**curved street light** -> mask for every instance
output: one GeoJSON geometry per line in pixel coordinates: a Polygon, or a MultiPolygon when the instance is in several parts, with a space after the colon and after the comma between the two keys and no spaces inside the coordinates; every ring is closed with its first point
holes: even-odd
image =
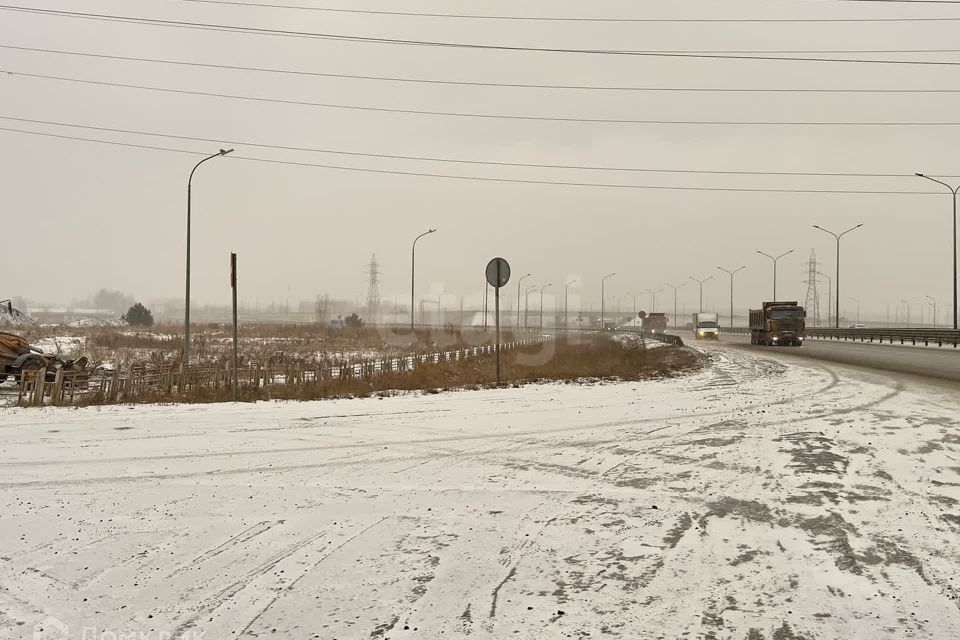
{"type": "Polygon", "coordinates": [[[746,268],[745,265],[733,270],[729,270],[723,267],[716,267],[720,270],[728,274],[730,278],[730,327],[734,326],[733,316],[734,310],[734,289],[733,280],[736,273],[746,268]]]}
{"type": "Polygon", "coordinates": [[[577,283],[577,279],[574,279],[565,283],[564,300],[564,330],[567,331],[569,326],[568,323],[568,295],[569,285],[577,283]]]}
{"type": "Polygon", "coordinates": [[[192,204],[192,180],[195,172],[204,163],[212,159],[230,154],[235,149],[222,150],[205,158],[196,163],[189,175],[188,181],[187,210],[186,255],[185,309],[185,336],[183,360],[182,366],[188,366],[190,361],[190,348],[191,344],[190,319],[191,265],[191,236],[192,204]]]}
{"type": "Polygon", "coordinates": [[[813,227],[826,233],[832,236],[836,239],[836,274],[835,278],[836,296],[836,308],[835,312],[836,328],[839,328],[839,311],[840,295],[839,291],[840,283],[840,239],[845,235],[863,226],[861,223],[839,234],[837,234],[818,225],[813,225],[813,227]]]}
{"type": "Polygon", "coordinates": [[[605,281],[609,278],[614,276],[617,274],[614,272],[603,276],[601,283],[601,304],[600,327],[601,331],[605,330],[604,322],[605,302],[605,281]]]}
{"type": "Polygon", "coordinates": [[[542,333],[543,327],[543,293],[545,289],[552,286],[552,283],[547,283],[540,288],[540,330],[542,333]]]}
{"type": "Polygon", "coordinates": [[[958,274],[957,251],[957,206],[958,192],[960,192],[960,184],[955,188],[944,182],[921,173],[915,173],[916,176],[932,181],[945,187],[952,193],[953,199],[953,264],[952,268],[953,288],[953,329],[958,330],[958,274]]]}
{"type": "Polygon", "coordinates": [[[689,278],[699,284],[699,312],[703,312],[702,294],[703,290],[703,284],[708,281],[712,279],[713,276],[709,276],[703,280],[690,276],[689,278]]]}
{"type": "Polygon", "coordinates": [[[516,311],[517,315],[516,320],[516,326],[518,330],[521,325],[521,308],[520,304],[521,294],[521,284],[524,279],[531,276],[531,273],[526,273],[518,279],[517,286],[517,306],[516,311]]]}
{"type": "Polygon", "coordinates": [[[767,257],[772,260],[773,264],[773,302],[777,299],[776,293],[777,281],[777,263],[781,258],[794,252],[792,249],[777,256],[773,256],[762,251],[757,250],[756,253],[760,254],[767,257]]]}
{"type": "Polygon", "coordinates": [[[414,330],[415,291],[415,252],[417,241],[425,236],[436,232],[436,229],[429,229],[429,230],[417,236],[414,240],[412,245],[411,278],[411,301],[410,320],[411,334],[414,330]]]}
{"type": "Polygon", "coordinates": [[[664,283],[674,291],[674,325],[678,326],[677,313],[677,295],[679,288],[683,287],[686,283],[685,281],[678,285],[673,285],[669,283],[664,283]]]}

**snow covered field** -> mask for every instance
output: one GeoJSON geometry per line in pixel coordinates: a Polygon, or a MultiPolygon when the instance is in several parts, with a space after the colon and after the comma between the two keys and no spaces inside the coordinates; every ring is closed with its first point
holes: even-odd
{"type": "Polygon", "coordinates": [[[811,360],[789,359],[720,344],[700,346],[714,356],[712,367],[688,377],[665,381],[587,386],[556,384],[516,389],[333,402],[57,410],[3,409],[0,418],[0,638],[33,638],[38,623],[44,638],[414,638],[704,638],[745,640],[957,638],[960,624],[960,391],[811,360]]]}

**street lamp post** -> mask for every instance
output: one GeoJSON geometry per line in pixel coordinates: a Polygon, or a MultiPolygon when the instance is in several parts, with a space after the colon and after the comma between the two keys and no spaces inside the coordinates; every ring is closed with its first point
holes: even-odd
{"type": "Polygon", "coordinates": [[[537,289],[536,285],[530,285],[526,290],[524,296],[524,329],[527,330],[529,329],[528,315],[529,305],[529,293],[537,289]]]}
{"type": "Polygon", "coordinates": [[[901,302],[905,304],[906,308],[906,324],[909,328],[911,323],[910,320],[911,304],[905,299],[901,299],[901,302]]]}
{"type": "Polygon", "coordinates": [[[633,309],[632,314],[633,314],[633,318],[637,318],[636,302],[638,295],[627,291],[626,295],[632,298],[633,309]]]}
{"type": "Polygon", "coordinates": [[[417,242],[420,238],[433,233],[436,232],[436,229],[429,229],[429,230],[417,236],[413,242],[412,246],[411,261],[411,314],[410,321],[411,333],[414,333],[415,311],[415,250],[417,242]]]}
{"type": "Polygon", "coordinates": [[[833,287],[832,282],[832,278],[828,275],[824,273],[818,271],[815,273],[824,277],[828,280],[828,311],[827,326],[831,325],[832,303],[833,287]]]}
{"type": "Polygon", "coordinates": [[[818,225],[813,225],[813,227],[826,233],[832,236],[836,239],[836,274],[835,278],[836,294],[835,327],[839,329],[839,313],[840,295],[839,291],[840,283],[840,239],[846,234],[863,226],[861,223],[839,234],[839,235],[818,225]]]}
{"type": "Polygon", "coordinates": [[[677,313],[677,294],[679,289],[685,285],[685,281],[680,284],[675,286],[669,283],[664,283],[674,291],[674,308],[673,321],[675,326],[678,326],[677,313]]]}
{"type": "Polygon", "coordinates": [[[730,278],[730,323],[731,329],[734,325],[734,321],[733,317],[734,309],[734,275],[741,270],[745,269],[746,265],[733,270],[729,270],[718,266],[718,269],[728,274],[730,278]]]}
{"type": "Polygon", "coordinates": [[[600,327],[602,332],[605,328],[604,323],[605,301],[605,280],[617,274],[615,272],[606,275],[602,277],[601,284],[601,304],[600,327]]]}
{"type": "Polygon", "coordinates": [[[916,173],[915,175],[939,184],[947,188],[952,193],[953,199],[953,258],[952,262],[953,296],[953,326],[954,330],[958,330],[958,275],[957,252],[957,206],[958,192],[960,192],[960,184],[955,188],[939,180],[921,173],[916,173]]]}
{"type": "Polygon", "coordinates": [[[578,281],[575,279],[565,283],[564,300],[564,330],[567,331],[569,327],[568,320],[568,294],[569,286],[576,283],[578,281]]]}
{"type": "Polygon", "coordinates": [[[552,283],[549,283],[542,286],[540,290],[540,331],[543,332],[543,294],[544,290],[552,285],[552,283]]]}
{"type": "Polygon", "coordinates": [[[861,323],[860,322],[860,301],[859,299],[854,297],[850,297],[850,300],[856,302],[857,306],[857,324],[861,323]]]}
{"type": "Polygon", "coordinates": [[[780,258],[793,253],[794,250],[790,250],[777,256],[773,256],[762,251],[757,250],[756,253],[760,254],[767,257],[772,260],[773,264],[773,301],[777,300],[776,292],[777,282],[777,264],[780,258]]]}
{"type": "Polygon", "coordinates": [[[651,313],[656,311],[656,295],[662,291],[662,289],[653,290],[651,289],[646,289],[645,292],[649,293],[652,299],[651,302],[651,313]]]}
{"type": "Polygon", "coordinates": [[[702,303],[703,295],[702,297],[703,289],[703,284],[711,279],[714,276],[709,276],[703,280],[690,276],[689,278],[699,284],[699,312],[703,312],[703,301],[702,303]]]}
{"type": "Polygon", "coordinates": [[[182,366],[188,366],[190,361],[190,348],[191,344],[190,321],[191,289],[191,238],[192,204],[192,180],[195,172],[202,164],[212,159],[230,154],[235,150],[231,149],[227,150],[221,149],[218,153],[205,157],[195,165],[189,175],[188,182],[187,207],[186,250],[185,302],[185,337],[183,359],[182,366]]]}
{"type": "Polygon", "coordinates": [[[517,291],[516,326],[518,330],[521,325],[521,313],[520,309],[521,289],[521,284],[524,279],[531,276],[531,273],[527,273],[519,278],[517,285],[517,291]]]}
{"type": "Polygon", "coordinates": [[[927,295],[928,296],[924,296],[931,301],[932,305],[932,313],[933,311],[932,319],[933,317],[932,326],[935,328],[937,325],[937,302],[935,297],[927,295]]]}

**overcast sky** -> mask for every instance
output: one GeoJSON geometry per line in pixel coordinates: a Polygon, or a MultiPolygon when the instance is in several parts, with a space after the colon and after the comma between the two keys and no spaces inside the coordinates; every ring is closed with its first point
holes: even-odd
{"type": "MultiPolygon", "coordinates": [[[[737,276],[737,306],[745,308],[771,296],[771,262],[754,251],[795,252],[781,261],[778,297],[803,300],[809,251],[815,248],[823,271],[834,274],[834,242],[811,224],[842,230],[862,222],[866,226],[844,238],[842,297],[859,296],[865,313],[879,314],[884,304],[935,296],[945,309],[950,298],[951,206],[948,192],[911,174],[960,175],[960,126],[721,126],[516,120],[405,114],[247,101],[7,75],[0,77],[0,116],[211,139],[205,142],[0,120],[0,127],[211,153],[223,146],[237,147],[235,157],[212,160],[198,171],[194,182],[193,291],[197,304],[229,302],[228,255],[236,250],[241,263],[241,298],[250,302],[331,296],[351,299],[366,296],[366,264],[374,252],[382,266],[381,296],[409,295],[410,241],[431,226],[440,230],[418,244],[418,290],[479,296],[486,260],[499,254],[538,285],[576,279],[585,304],[598,304],[600,276],[616,271],[607,293],[620,296],[712,274],[704,293],[710,304],[726,308],[729,280],[715,267],[749,267],[737,276]],[[905,177],[757,176],[539,169],[359,157],[253,147],[250,143],[369,153],[519,163],[726,171],[882,173],[905,177]],[[934,195],[778,193],[636,189],[468,181],[261,163],[243,157],[399,171],[541,181],[687,187],[928,192],[934,195]]],[[[688,22],[626,23],[483,20],[353,14],[166,0],[19,0],[22,6],[239,26],[412,40],[577,49],[771,51],[927,50],[957,48],[960,6],[801,1],[531,2],[271,0],[269,4],[534,16],[658,18],[823,18],[956,17],[915,22],[688,22]]],[[[0,11],[0,45],[121,56],[326,73],[478,82],[612,86],[819,89],[960,89],[960,66],[859,64],[594,55],[409,46],[231,33],[0,11]]],[[[16,295],[39,301],[70,301],[104,286],[147,300],[183,296],[186,177],[199,156],[0,131],[0,194],[4,216],[4,274],[0,298],[16,295]]],[[[0,48],[3,71],[286,100],[417,110],[598,119],[750,121],[960,121],[960,93],[721,93],[564,90],[424,84],[277,74],[102,59],[0,48]]],[[[808,53],[843,58],[960,61],[960,53],[808,53]]],[[[691,281],[681,292],[687,307],[697,301],[691,281]]]]}

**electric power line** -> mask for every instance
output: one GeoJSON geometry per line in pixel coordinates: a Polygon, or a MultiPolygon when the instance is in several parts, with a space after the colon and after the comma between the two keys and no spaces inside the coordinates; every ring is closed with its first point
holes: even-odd
{"type": "MultiPolygon", "coordinates": [[[[474,176],[356,167],[348,166],[232,155],[228,158],[272,164],[307,167],[378,174],[437,178],[483,182],[489,182],[625,189],[687,191],[766,193],[796,193],[862,195],[940,195],[940,192],[926,191],[843,189],[750,188],[734,187],[647,185],[505,178],[474,176]]],[[[0,126],[0,131],[133,148],[197,155],[204,155],[207,153],[167,147],[98,139],[47,132],[40,132],[0,126]]],[[[212,139],[149,133],[139,135],[166,137],[177,139],[210,142],[226,142],[212,139]]],[[[123,133],[136,133],[126,130],[68,124],[59,124],[59,126],[123,133]]],[[[293,149],[276,145],[249,144],[254,147],[277,149],[293,149]]],[[[0,119],[23,120],[1,116],[0,119]]]]}
{"type": "Polygon", "coordinates": [[[939,94],[960,93],[960,89],[846,88],[799,88],[702,87],[606,85],[578,85],[467,81],[421,78],[333,73],[274,68],[219,64],[145,57],[126,56],[0,44],[1,49],[130,62],[142,62],[187,67],[302,76],[408,83],[443,85],[558,90],[634,91],[639,92],[693,92],[716,93],[781,93],[896,94],[939,94]]]}
{"type": "Polygon", "coordinates": [[[257,102],[342,110],[427,116],[497,120],[600,124],[671,125],[684,126],[784,126],[893,127],[960,126],[960,121],[789,121],[703,120],[681,120],[553,116],[428,110],[318,102],[170,88],[136,84],[91,80],[43,74],[24,73],[0,68],[0,74],[91,85],[142,90],[165,93],[257,102]]]}
{"type": "Polygon", "coordinates": [[[910,60],[750,55],[736,55],[696,53],[668,53],[644,51],[517,46],[413,40],[274,29],[218,24],[78,12],[7,5],[0,5],[0,10],[30,13],[41,15],[133,24],[257,35],[317,39],[341,42],[473,50],[625,56],[668,58],[732,60],[841,63],[923,66],[960,66],[960,61],[910,60]]]}
{"type": "MultiPolygon", "coordinates": [[[[86,125],[56,121],[32,119],[0,115],[0,119],[31,124],[90,130],[94,131],[217,144],[224,144],[281,151],[288,151],[370,158],[503,167],[572,170],[683,174],[765,176],[888,178],[915,177],[913,173],[823,172],[805,171],[752,171],[697,169],[655,168],[511,162],[381,153],[348,151],[337,149],[271,144],[244,140],[198,137],[148,131],[86,125]]],[[[940,176],[953,177],[944,172],[936,172],[940,176]]]]}
{"type": "Polygon", "coordinates": [[[527,15],[489,15],[425,12],[353,9],[305,6],[280,3],[254,2],[243,2],[235,0],[178,0],[182,2],[255,8],[265,8],[332,13],[411,17],[442,18],[476,20],[571,22],[598,23],[824,23],[839,22],[843,23],[880,22],[921,22],[941,20],[960,20],[960,17],[953,16],[941,17],[889,17],[867,18],[652,18],[574,17],[527,15]]]}

